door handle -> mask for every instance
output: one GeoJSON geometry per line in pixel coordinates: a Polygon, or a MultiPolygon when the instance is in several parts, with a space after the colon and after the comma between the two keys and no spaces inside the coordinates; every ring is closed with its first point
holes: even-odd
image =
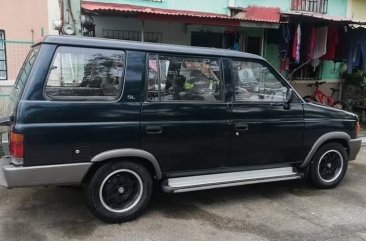
{"type": "Polygon", "coordinates": [[[249,127],[248,124],[244,123],[238,123],[236,124],[235,125],[235,130],[239,132],[241,132],[248,131],[249,127]]]}
{"type": "Polygon", "coordinates": [[[157,135],[157,134],[161,134],[162,132],[162,127],[160,126],[146,126],[145,130],[146,134],[157,135]]]}

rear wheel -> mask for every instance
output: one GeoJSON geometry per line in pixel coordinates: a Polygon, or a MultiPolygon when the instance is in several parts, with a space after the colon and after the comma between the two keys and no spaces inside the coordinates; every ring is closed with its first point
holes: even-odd
{"type": "Polygon", "coordinates": [[[317,102],[315,98],[312,96],[308,95],[303,97],[304,101],[308,102],[312,101],[317,102]]]}
{"type": "Polygon", "coordinates": [[[323,146],[317,151],[312,160],[310,164],[309,171],[309,177],[313,184],[318,188],[332,188],[338,185],[342,181],[345,174],[347,170],[348,162],[348,157],[347,153],[345,149],[341,144],[335,143],[328,143],[323,146]]]}
{"type": "Polygon", "coordinates": [[[111,162],[107,163],[98,169],[87,183],[85,189],[85,193],[88,207],[95,216],[108,223],[115,223],[128,221],[137,218],[142,212],[147,205],[151,196],[153,183],[151,175],[145,167],[137,163],[125,161],[127,162],[111,162]]]}
{"type": "Polygon", "coordinates": [[[348,111],[352,110],[351,109],[349,105],[342,101],[336,101],[334,102],[332,107],[343,110],[348,111]]]}

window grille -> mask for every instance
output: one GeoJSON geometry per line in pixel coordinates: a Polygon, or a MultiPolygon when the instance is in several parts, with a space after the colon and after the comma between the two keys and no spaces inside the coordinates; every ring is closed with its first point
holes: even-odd
{"type": "Polygon", "coordinates": [[[300,11],[310,12],[326,14],[328,9],[328,0],[292,0],[291,5],[291,10],[300,11]]]}
{"type": "Polygon", "coordinates": [[[5,36],[5,32],[4,30],[0,30],[0,80],[6,80],[7,78],[7,62],[6,49],[5,36]]]}
{"type": "MultiPolygon", "coordinates": [[[[113,30],[103,29],[103,37],[106,38],[136,41],[141,41],[141,32],[139,31],[135,31],[117,30],[113,30]]],[[[144,42],[150,42],[161,43],[162,41],[162,33],[160,32],[144,32],[144,42]]]]}

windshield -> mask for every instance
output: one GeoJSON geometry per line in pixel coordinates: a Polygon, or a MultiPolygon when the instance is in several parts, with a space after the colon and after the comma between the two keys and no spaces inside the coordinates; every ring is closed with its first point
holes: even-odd
{"type": "Polygon", "coordinates": [[[9,97],[9,101],[8,110],[6,114],[7,116],[11,115],[15,104],[18,100],[21,93],[29,76],[29,74],[32,68],[35,61],[37,55],[39,51],[39,47],[35,47],[37,48],[32,48],[28,54],[20,70],[16,80],[13,88],[9,97]]]}

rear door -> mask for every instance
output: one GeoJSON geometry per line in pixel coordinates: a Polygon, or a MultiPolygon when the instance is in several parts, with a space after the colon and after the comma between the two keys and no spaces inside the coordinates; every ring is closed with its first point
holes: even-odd
{"type": "Polygon", "coordinates": [[[228,103],[223,99],[224,87],[221,68],[221,62],[219,58],[198,57],[194,56],[158,55],[150,55],[148,61],[147,96],[146,101],[142,103],[141,122],[141,144],[143,149],[152,153],[158,160],[163,172],[176,172],[204,170],[217,168],[224,165],[228,152],[228,144],[230,136],[230,129],[228,113],[228,103]]]}
{"type": "MultiPolygon", "coordinates": [[[[145,63],[145,56],[137,52],[128,52],[118,49],[109,49],[63,46],[59,46],[55,51],[44,83],[41,78],[31,79],[25,90],[24,100],[19,102],[19,116],[17,125],[20,131],[25,137],[25,166],[39,165],[64,164],[83,162],[89,162],[93,156],[107,150],[131,147],[135,148],[139,146],[139,129],[140,101],[126,100],[127,95],[138,96],[132,92],[131,84],[140,81],[145,63]]],[[[34,65],[40,74],[43,68],[49,68],[43,61],[43,66],[34,65]]],[[[44,57],[40,53],[39,58],[44,57]]]]}
{"type": "Polygon", "coordinates": [[[303,111],[303,103],[295,95],[289,109],[284,108],[285,95],[290,87],[286,84],[277,72],[264,61],[244,60],[233,60],[231,63],[231,77],[234,87],[234,99],[232,105],[232,141],[227,166],[232,167],[240,166],[259,165],[296,162],[302,145],[304,128],[303,111]]]}

